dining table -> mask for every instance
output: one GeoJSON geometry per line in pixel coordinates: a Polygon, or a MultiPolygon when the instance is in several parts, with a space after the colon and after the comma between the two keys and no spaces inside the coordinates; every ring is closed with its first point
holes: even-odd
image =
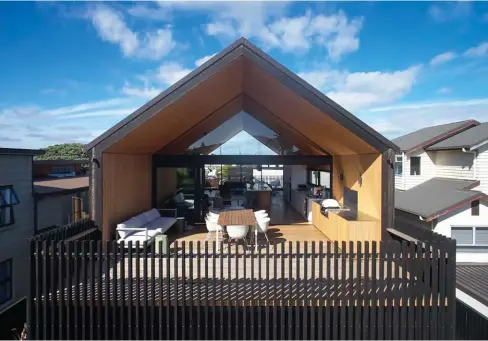
{"type": "MultiPolygon", "coordinates": [[[[219,213],[218,224],[224,228],[224,226],[235,225],[241,225],[250,226],[254,229],[255,237],[255,250],[257,250],[257,234],[258,232],[256,226],[257,220],[256,222],[256,217],[252,209],[234,209],[230,210],[224,210],[219,213]]],[[[217,235],[217,246],[218,244],[218,233],[217,235]]]]}

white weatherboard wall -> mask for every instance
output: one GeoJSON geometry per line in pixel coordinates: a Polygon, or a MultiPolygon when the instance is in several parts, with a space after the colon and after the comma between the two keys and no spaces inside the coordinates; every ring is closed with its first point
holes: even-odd
{"type": "Polygon", "coordinates": [[[474,157],[473,153],[469,153],[455,150],[457,151],[438,151],[435,156],[436,174],[437,177],[450,178],[457,179],[470,180],[474,180],[474,161],[473,163],[474,157]]]}
{"type": "Polygon", "coordinates": [[[436,176],[435,163],[435,153],[430,152],[426,152],[422,150],[410,154],[404,158],[404,165],[403,169],[405,180],[405,185],[404,190],[407,190],[424,182],[436,176]],[[410,175],[410,157],[420,156],[421,160],[421,175],[410,175]]]}
{"type": "MultiPolygon", "coordinates": [[[[480,202],[479,209],[479,216],[471,216],[471,207],[469,203],[461,208],[439,218],[433,231],[451,238],[451,226],[465,226],[488,227],[488,208],[484,202],[480,202]]],[[[481,252],[473,249],[473,252],[462,252],[458,249],[456,256],[457,262],[488,262],[488,252],[481,252]]]]}
{"type": "Polygon", "coordinates": [[[476,174],[477,172],[476,179],[480,181],[480,185],[474,190],[479,190],[488,195],[488,144],[485,145],[478,149],[478,153],[476,163],[476,174]]]}

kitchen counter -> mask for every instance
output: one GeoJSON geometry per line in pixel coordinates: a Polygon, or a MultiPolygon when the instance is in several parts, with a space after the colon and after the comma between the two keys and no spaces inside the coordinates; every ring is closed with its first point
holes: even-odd
{"type": "Polygon", "coordinates": [[[380,220],[370,216],[361,212],[346,211],[332,212],[334,211],[323,212],[320,203],[316,202],[312,202],[312,222],[315,226],[318,229],[331,240],[340,242],[359,241],[381,241],[381,227],[380,220]]]}
{"type": "Polygon", "coordinates": [[[291,200],[290,204],[293,208],[296,211],[307,220],[312,223],[312,202],[316,202],[320,204],[324,199],[309,196],[309,191],[307,190],[304,191],[296,189],[292,189],[291,194],[291,200]]]}
{"type": "Polygon", "coordinates": [[[246,199],[248,203],[251,203],[251,206],[255,209],[261,210],[265,210],[269,211],[271,207],[271,198],[272,190],[267,184],[261,185],[255,184],[252,186],[248,184],[246,188],[245,193],[246,199]]]}

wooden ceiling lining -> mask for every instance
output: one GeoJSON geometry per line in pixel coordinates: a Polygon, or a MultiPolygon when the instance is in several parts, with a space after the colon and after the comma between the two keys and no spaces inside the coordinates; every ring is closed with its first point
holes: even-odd
{"type": "Polygon", "coordinates": [[[277,79],[269,75],[258,66],[249,60],[244,60],[244,92],[269,110],[271,112],[279,114],[282,119],[289,125],[295,128],[318,145],[332,154],[341,155],[357,154],[378,153],[378,151],[341,125],[322,112],[284,85],[280,83],[277,79]]]}
{"type": "Polygon", "coordinates": [[[211,115],[220,107],[225,103],[242,94],[242,87],[243,79],[242,70],[243,56],[235,60],[229,65],[214,75],[209,79],[199,84],[186,93],[184,96],[173,103],[123,138],[112,146],[106,151],[116,153],[155,153],[168,144],[176,139],[192,126],[196,124],[206,117],[211,115]]]}
{"type": "Polygon", "coordinates": [[[231,100],[212,113],[212,114],[205,117],[195,125],[192,126],[176,139],[157,152],[160,154],[176,154],[183,153],[189,146],[197,141],[205,135],[205,133],[209,133],[228,119],[242,110],[243,104],[243,95],[241,94],[231,100]]]}

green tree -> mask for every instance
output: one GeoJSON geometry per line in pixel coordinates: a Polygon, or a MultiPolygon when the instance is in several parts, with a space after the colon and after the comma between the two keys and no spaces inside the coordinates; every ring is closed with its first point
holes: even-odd
{"type": "Polygon", "coordinates": [[[63,144],[59,144],[51,146],[44,148],[45,154],[37,156],[35,156],[35,160],[75,160],[88,159],[88,155],[83,152],[83,144],[79,143],[67,143],[63,144]]]}

